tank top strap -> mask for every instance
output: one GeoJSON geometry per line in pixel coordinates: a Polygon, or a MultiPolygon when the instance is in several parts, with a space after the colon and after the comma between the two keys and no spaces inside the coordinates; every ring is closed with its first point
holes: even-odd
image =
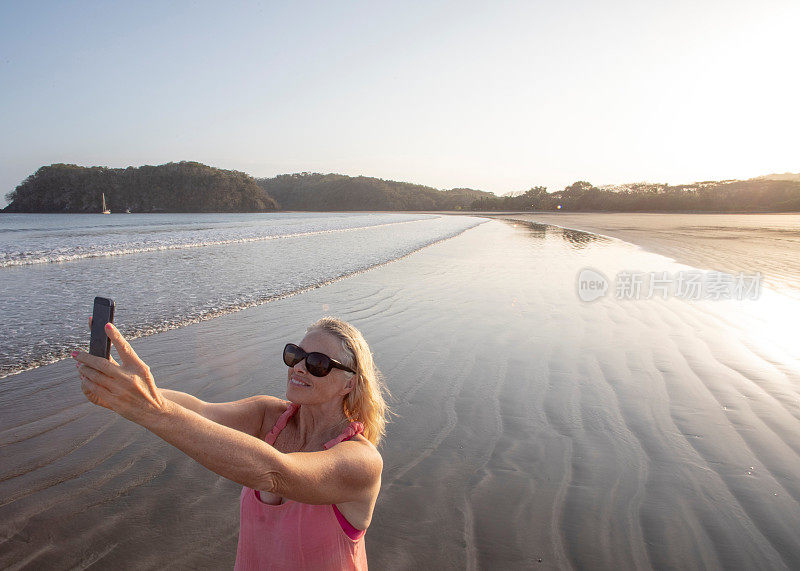
{"type": "Polygon", "coordinates": [[[343,441],[348,440],[359,434],[363,433],[364,427],[361,422],[353,421],[344,430],[340,435],[324,444],[326,450],[343,441]]]}
{"type": "Polygon", "coordinates": [[[287,408],[278,419],[275,424],[265,438],[266,442],[271,445],[274,445],[276,438],[285,427],[289,420],[295,413],[299,409],[299,405],[290,402],[287,408]]]}

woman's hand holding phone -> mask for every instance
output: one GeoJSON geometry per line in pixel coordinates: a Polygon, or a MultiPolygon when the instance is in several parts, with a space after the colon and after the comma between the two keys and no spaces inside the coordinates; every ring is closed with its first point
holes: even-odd
{"type": "Polygon", "coordinates": [[[107,408],[134,422],[138,422],[143,416],[160,412],[164,406],[164,400],[160,395],[149,368],[138,356],[130,345],[112,323],[105,325],[105,332],[119,355],[121,363],[93,355],[83,351],[74,351],[71,356],[78,362],[77,366],[82,380],[81,388],[89,401],[96,405],[107,408]]]}

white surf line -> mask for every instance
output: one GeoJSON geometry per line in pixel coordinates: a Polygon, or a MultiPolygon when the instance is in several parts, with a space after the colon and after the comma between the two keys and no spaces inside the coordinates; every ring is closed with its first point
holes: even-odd
{"type": "MultiPolygon", "coordinates": [[[[329,279],[325,281],[295,290],[250,301],[235,306],[206,311],[187,319],[179,319],[158,325],[148,326],[138,332],[125,334],[126,339],[131,340],[140,338],[202,322],[250,308],[297,295],[355,276],[406,258],[424,249],[455,237],[488,221],[486,220],[435,240],[397,257],[329,279]]],[[[0,379],[19,374],[27,371],[58,362],[67,358],[66,353],[53,355],[45,357],[24,365],[19,370],[0,371],[0,379]]]]}
{"type": "Polygon", "coordinates": [[[0,268],[29,265],[41,263],[56,263],[69,262],[83,259],[155,252],[162,251],[197,248],[213,246],[247,243],[272,240],[340,233],[384,227],[401,224],[408,224],[435,220],[441,216],[434,218],[427,218],[348,228],[314,231],[290,234],[284,234],[202,242],[194,242],[127,249],[93,252],[88,252],[77,254],[56,256],[56,258],[40,257],[5,261],[0,263],[0,268]]]}

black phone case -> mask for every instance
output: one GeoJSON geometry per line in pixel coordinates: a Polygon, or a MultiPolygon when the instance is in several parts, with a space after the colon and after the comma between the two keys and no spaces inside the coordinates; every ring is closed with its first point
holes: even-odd
{"type": "Polygon", "coordinates": [[[110,353],[111,342],[105,332],[105,327],[106,323],[113,323],[115,303],[112,299],[100,297],[95,297],[94,302],[90,341],[90,354],[109,359],[110,353]]]}

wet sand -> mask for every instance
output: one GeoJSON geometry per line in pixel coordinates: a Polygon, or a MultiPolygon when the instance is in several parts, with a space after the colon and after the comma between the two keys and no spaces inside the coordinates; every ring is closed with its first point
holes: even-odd
{"type": "Polygon", "coordinates": [[[785,213],[767,214],[701,214],[649,213],[523,213],[498,216],[502,218],[531,221],[590,232],[621,239],[641,246],[649,251],[661,254],[693,267],[733,273],[745,272],[749,274],[760,272],[764,277],[764,283],[777,290],[800,299],[800,214],[785,213]]]}
{"type": "MultiPolygon", "coordinates": [[[[333,313],[363,330],[393,393],[395,416],[382,449],[385,465],[383,488],[365,543],[373,569],[666,568],[799,568],[800,560],[800,360],[795,337],[769,335],[781,331],[797,336],[790,320],[798,306],[768,296],[755,302],[690,303],[675,299],[579,301],[574,289],[577,271],[589,265],[611,275],[621,267],[670,270],[673,262],[625,243],[552,227],[491,221],[395,262],[296,296],[135,341],[134,348],[149,363],[160,386],[187,391],[209,401],[228,401],[260,393],[283,395],[285,378],[279,350],[319,316],[333,313]]],[[[233,566],[238,530],[238,485],[214,475],[137,426],[84,402],[71,362],[65,361],[3,379],[0,389],[0,568],[226,569],[233,566]]]]}

